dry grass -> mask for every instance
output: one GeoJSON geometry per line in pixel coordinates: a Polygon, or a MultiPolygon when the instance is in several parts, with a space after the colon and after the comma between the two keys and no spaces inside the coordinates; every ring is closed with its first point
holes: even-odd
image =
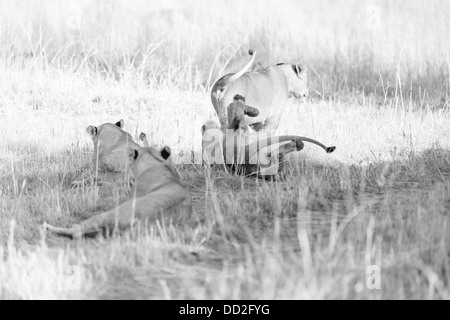
{"type": "Polygon", "coordinates": [[[255,8],[251,1],[230,3],[190,1],[189,10],[176,1],[162,12],[163,4],[126,6],[114,1],[90,5],[77,21],[76,6],[52,6],[56,1],[42,1],[40,9],[26,1],[0,3],[0,41],[9,45],[2,48],[0,70],[0,180],[0,299],[135,298],[297,299],[301,298],[408,299],[449,299],[450,267],[450,142],[448,30],[448,4],[443,1],[378,2],[384,15],[380,29],[371,30],[364,27],[367,4],[354,1],[319,1],[310,4],[287,1],[281,5],[268,2],[255,8]],[[190,161],[199,159],[201,123],[215,116],[208,98],[208,85],[222,68],[234,69],[240,65],[247,47],[256,48],[263,65],[281,60],[302,58],[311,68],[311,87],[315,93],[305,104],[289,103],[279,132],[309,136],[339,147],[334,155],[325,155],[312,146],[289,158],[286,182],[270,183],[228,175],[223,172],[208,173],[190,161]],[[41,234],[40,225],[45,220],[58,225],[70,225],[129,197],[129,190],[117,187],[71,188],[69,184],[79,176],[81,168],[89,165],[92,147],[84,131],[87,125],[125,119],[126,129],[136,137],[143,130],[155,146],[171,145],[178,170],[194,198],[194,214],[187,225],[155,226],[117,237],[73,242],[41,234]],[[381,291],[366,288],[366,268],[373,264],[381,267],[381,291]],[[75,18],[67,23],[65,14],[75,18]]]}

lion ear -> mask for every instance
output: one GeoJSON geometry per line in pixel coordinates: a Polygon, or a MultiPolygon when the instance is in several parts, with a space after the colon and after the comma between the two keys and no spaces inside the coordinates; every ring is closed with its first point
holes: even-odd
{"type": "Polygon", "coordinates": [[[92,138],[97,135],[98,131],[97,127],[93,126],[88,126],[86,129],[86,131],[92,138]]]}
{"type": "Polygon", "coordinates": [[[118,121],[115,125],[119,127],[119,128],[123,128],[124,126],[124,120],[122,119],[118,121]]]}
{"type": "Polygon", "coordinates": [[[161,151],[161,155],[164,160],[167,160],[171,155],[171,149],[167,146],[165,146],[161,151]]]}
{"type": "Polygon", "coordinates": [[[295,65],[292,65],[292,69],[293,68],[295,73],[298,75],[306,73],[307,69],[305,65],[301,63],[299,63],[295,65]]]}
{"type": "Polygon", "coordinates": [[[133,148],[130,147],[129,150],[129,155],[128,153],[129,158],[133,160],[134,161],[138,158],[139,154],[139,151],[137,149],[133,148]]]}

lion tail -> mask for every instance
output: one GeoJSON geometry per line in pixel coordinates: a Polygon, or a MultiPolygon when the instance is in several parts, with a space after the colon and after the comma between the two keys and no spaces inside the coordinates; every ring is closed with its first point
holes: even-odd
{"type": "Polygon", "coordinates": [[[55,227],[47,223],[44,223],[43,226],[44,230],[45,230],[60,236],[72,238],[72,239],[77,238],[81,238],[83,233],[81,229],[82,228],[77,227],[67,228],[63,228],[55,227]]]}
{"type": "Polygon", "coordinates": [[[255,58],[255,53],[251,48],[248,52],[251,57],[250,61],[245,65],[243,69],[227,78],[222,78],[217,81],[216,84],[219,87],[223,87],[236,80],[242,76],[243,74],[247,72],[253,63],[255,58]]]}

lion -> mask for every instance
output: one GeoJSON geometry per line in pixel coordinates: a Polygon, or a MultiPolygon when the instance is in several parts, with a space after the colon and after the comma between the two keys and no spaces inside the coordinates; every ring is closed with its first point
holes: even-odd
{"type": "Polygon", "coordinates": [[[84,236],[93,236],[103,230],[125,230],[131,227],[138,221],[153,223],[157,220],[170,219],[182,219],[189,216],[192,208],[190,193],[185,189],[172,165],[167,160],[171,154],[170,147],[165,147],[159,152],[153,148],[142,148],[128,147],[127,157],[135,177],[135,184],[132,198],[117,207],[103,213],[98,214],[77,225],[67,228],[60,228],[44,223],[44,229],[58,235],[74,238],[80,238],[84,236]]]}
{"type": "Polygon", "coordinates": [[[244,116],[245,104],[241,103],[237,105],[233,102],[235,107],[242,109],[240,110],[235,110],[235,118],[230,120],[231,125],[225,130],[216,122],[212,120],[207,121],[202,127],[202,151],[203,163],[207,165],[221,164],[229,168],[234,172],[245,175],[255,175],[261,178],[271,179],[276,178],[282,170],[285,156],[290,153],[296,151],[301,151],[304,146],[304,142],[309,142],[317,145],[324,149],[327,153],[331,153],[335,151],[336,147],[328,147],[313,139],[305,137],[292,135],[276,136],[272,136],[267,132],[255,132],[247,129],[245,125],[240,124],[244,116]]]}
{"type": "Polygon", "coordinates": [[[258,106],[260,114],[252,119],[250,123],[255,130],[268,129],[276,130],[278,128],[281,116],[287,104],[288,98],[293,97],[300,99],[306,98],[309,92],[307,85],[307,68],[301,63],[296,64],[280,63],[274,66],[270,66],[262,70],[247,72],[254,61],[256,53],[249,49],[251,59],[245,67],[239,72],[226,75],[218,79],[213,86],[211,92],[211,100],[220,122],[222,129],[228,128],[229,124],[226,107],[233,101],[233,97],[237,94],[245,97],[250,106],[258,106]]]}
{"type": "MultiPolygon", "coordinates": [[[[129,147],[138,148],[139,146],[133,139],[129,133],[123,130],[125,120],[121,120],[116,123],[105,123],[99,126],[95,126],[91,125],[86,128],[86,132],[91,136],[94,146],[94,150],[92,162],[94,170],[96,168],[97,175],[95,180],[99,184],[111,183],[120,181],[128,183],[133,174],[127,164],[127,151],[129,147]]],[[[148,148],[148,142],[144,133],[141,133],[140,138],[148,148]]],[[[86,179],[80,181],[76,181],[71,184],[75,185],[79,185],[84,183],[86,179]]]]}

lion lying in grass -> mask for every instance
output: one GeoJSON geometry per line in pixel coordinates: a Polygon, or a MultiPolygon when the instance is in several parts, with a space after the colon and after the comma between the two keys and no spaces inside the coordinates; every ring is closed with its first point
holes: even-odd
{"type": "Polygon", "coordinates": [[[78,225],[68,228],[60,228],[44,223],[44,228],[49,231],[58,235],[79,238],[85,235],[94,235],[103,230],[113,230],[117,229],[122,230],[129,228],[137,221],[153,222],[164,219],[176,219],[184,217],[190,214],[191,210],[191,198],[189,193],[181,183],[175,170],[166,160],[169,158],[171,153],[169,148],[165,147],[159,152],[152,148],[129,147],[127,153],[128,162],[135,176],[134,197],[115,208],[105,212],[96,215],[78,225]]]}
{"type": "Polygon", "coordinates": [[[252,116],[258,112],[248,112],[249,107],[245,105],[245,100],[240,95],[236,95],[233,102],[228,107],[228,115],[232,115],[233,119],[229,119],[229,127],[225,130],[217,123],[211,120],[205,123],[202,127],[202,151],[203,161],[206,165],[217,164],[221,164],[232,169],[232,171],[245,175],[254,175],[267,179],[276,178],[282,170],[285,155],[295,151],[299,151],[303,149],[305,141],[318,145],[328,153],[332,153],[337,147],[327,147],[321,143],[313,139],[305,137],[288,135],[284,136],[273,136],[264,131],[254,132],[251,129],[245,122],[244,115],[252,116]]]}
{"type": "MultiPolygon", "coordinates": [[[[119,182],[128,182],[132,173],[128,165],[128,148],[139,148],[139,144],[135,143],[130,134],[123,130],[125,120],[121,120],[116,123],[105,123],[97,127],[91,125],[86,128],[86,132],[91,136],[94,145],[93,164],[93,168],[96,172],[95,181],[100,184],[119,182]]],[[[148,147],[148,142],[144,133],[141,133],[140,140],[143,141],[145,147],[148,147]]],[[[83,185],[87,179],[80,181],[75,181],[71,185],[83,185]]]]}
{"type": "Polygon", "coordinates": [[[250,125],[257,131],[261,129],[277,129],[282,115],[287,104],[289,97],[294,97],[301,100],[307,97],[309,92],[307,85],[307,67],[301,63],[294,64],[286,63],[280,63],[274,66],[270,66],[262,70],[254,71],[249,70],[255,59],[255,52],[249,49],[249,54],[251,58],[247,65],[240,71],[236,73],[227,74],[216,81],[211,90],[211,100],[220,122],[222,129],[227,128],[230,123],[227,114],[227,106],[233,101],[233,97],[237,94],[244,96],[249,104],[258,107],[259,115],[246,119],[251,121],[250,125]]]}

